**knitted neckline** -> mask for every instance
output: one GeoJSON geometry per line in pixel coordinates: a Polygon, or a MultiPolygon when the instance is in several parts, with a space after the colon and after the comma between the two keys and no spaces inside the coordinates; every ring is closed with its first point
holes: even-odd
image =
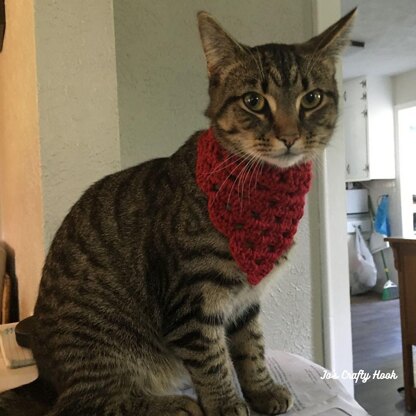
{"type": "Polygon", "coordinates": [[[248,162],[229,153],[217,142],[212,128],[202,133],[198,141],[196,168],[196,183],[208,198],[208,211],[211,222],[218,231],[228,238],[231,253],[238,266],[247,276],[248,282],[252,285],[258,284],[272,269],[276,262],[291,246],[300,220],[303,215],[306,194],[310,188],[312,164],[309,162],[284,169],[267,164],[250,171],[248,162]]]}

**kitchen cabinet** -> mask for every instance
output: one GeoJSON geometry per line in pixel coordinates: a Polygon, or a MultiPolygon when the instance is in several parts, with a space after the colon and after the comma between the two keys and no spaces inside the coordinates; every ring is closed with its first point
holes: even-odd
{"type": "Polygon", "coordinates": [[[346,153],[346,181],[350,182],[359,181],[366,181],[376,179],[395,179],[394,119],[391,77],[381,76],[355,78],[344,82],[344,89],[343,93],[344,107],[342,111],[345,135],[346,153]]]}

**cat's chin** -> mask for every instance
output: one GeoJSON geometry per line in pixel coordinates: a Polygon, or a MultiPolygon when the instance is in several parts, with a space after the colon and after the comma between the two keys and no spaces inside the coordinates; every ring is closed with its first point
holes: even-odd
{"type": "Polygon", "coordinates": [[[272,157],[262,156],[261,158],[267,163],[273,166],[275,166],[284,169],[289,168],[293,166],[298,165],[307,161],[307,157],[303,154],[296,155],[290,154],[288,155],[281,155],[277,157],[272,157]]]}

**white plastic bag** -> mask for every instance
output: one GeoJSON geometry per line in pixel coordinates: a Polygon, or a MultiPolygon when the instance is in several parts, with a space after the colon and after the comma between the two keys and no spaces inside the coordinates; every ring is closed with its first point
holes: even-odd
{"type": "Polygon", "coordinates": [[[371,253],[363,237],[359,228],[357,226],[356,231],[355,245],[350,246],[349,255],[350,279],[351,294],[354,295],[364,293],[366,292],[375,286],[377,281],[377,270],[371,253]]]}

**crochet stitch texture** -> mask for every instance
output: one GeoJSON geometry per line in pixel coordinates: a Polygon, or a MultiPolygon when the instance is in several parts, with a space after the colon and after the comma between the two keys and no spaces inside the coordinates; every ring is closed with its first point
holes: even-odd
{"type": "Polygon", "coordinates": [[[312,167],[310,162],[283,169],[266,163],[251,170],[249,162],[227,152],[216,140],[212,128],[202,133],[198,141],[196,169],[196,179],[198,187],[207,195],[210,220],[218,231],[228,238],[231,254],[241,270],[246,273],[248,282],[252,285],[258,284],[272,269],[279,257],[287,251],[292,244],[299,222],[303,215],[306,194],[309,190],[312,176],[312,167]]]}

